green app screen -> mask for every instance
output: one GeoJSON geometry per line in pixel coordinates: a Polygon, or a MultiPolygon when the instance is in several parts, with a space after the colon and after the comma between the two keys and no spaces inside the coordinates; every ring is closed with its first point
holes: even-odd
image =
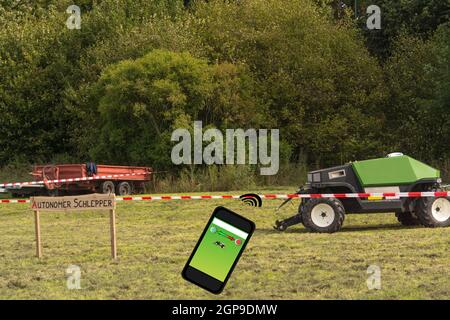
{"type": "Polygon", "coordinates": [[[249,234],[219,219],[214,218],[195,253],[190,263],[190,266],[207,274],[223,282],[244,244],[249,234]]]}

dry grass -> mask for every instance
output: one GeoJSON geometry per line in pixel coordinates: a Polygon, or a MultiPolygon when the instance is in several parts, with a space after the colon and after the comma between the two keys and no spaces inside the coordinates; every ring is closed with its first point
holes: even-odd
{"type": "MultiPolygon", "coordinates": [[[[184,281],[179,274],[209,216],[216,206],[224,205],[256,221],[257,229],[223,294],[219,298],[240,299],[450,299],[450,244],[449,229],[433,229],[400,226],[392,214],[361,215],[348,215],[343,230],[335,234],[314,234],[306,232],[302,226],[295,226],[282,234],[272,229],[273,221],[278,217],[273,213],[280,200],[265,200],[263,208],[246,207],[237,200],[203,200],[197,201],[145,202],[119,203],[117,218],[119,262],[110,261],[108,213],[89,212],[77,213],[44,213],[41,217],[44,257],[40,262],[35,257],[33,216],[27,205],[6,204],[0,206],[0,299],[215,299],[216,297],[184,281]],[[65,269],[72,263],[81,267],[81,290],[67,290],[65,269]],[[382,272],[382,290],[368,290],[366,283],[368,265],[380,265],[382,272]]],[[[296,210],[295,206],[287,206],[282,211],[283,217],[296,210]]],[[[296,188],[289,188],[283,191],[291,191],[296,188]]]]}

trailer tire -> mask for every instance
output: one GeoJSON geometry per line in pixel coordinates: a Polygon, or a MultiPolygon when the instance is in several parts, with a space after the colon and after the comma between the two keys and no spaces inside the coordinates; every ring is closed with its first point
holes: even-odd
{"type": "Polygon", "coordinates": [[[133,194],[141,194],[145,192],[145,183],[143,182],[136,182],[132,183],[132,190],[133,194]]]}
{"type": "Polygon", "coordinates": [[[421,224],[418,218],[417,218],[410,212],[396,212],[395,215],[398,221],[404,226],[416,226],[421,224]]]}
{"type": "Polygon", "coordinates": [[[425,197],[421,198],[418,204],[417,215],[419,220],[423,226],[432,228],[439,227],[446,227],[450,226],[450,197],[425,197]]]}
{"type": "Polygon", "coordinates": [[[113,182],[111,181],[105,181],[101,183],[100,188],[100,192],[104,194],[110,194],[115,192],[115,187],[113,182]]]}
{"type": "Polygon", "coordinates": [[[333,233],[339,231],[343,224],[345,217],[345,210],[341,201],[335,198],[318,198],[314,199],[311,199],[304,204],[304,209],[302,213],[302,222],[305,227],[312,232],[325,233],[333,233]]]}
{"type": "Polygon", "coordinates": [[[60,191],[57,189],[47,189],[47,192],[48,196],[52,197],[56,197],[60,196],[60,191]]]}
{"type": "Polygon", "coordinates": [[[132,189],[131,185],[127,182],[121,182],[117,185],[116,190],[116,194],[122,196],[130,195],[132,193],[132,189]]]}

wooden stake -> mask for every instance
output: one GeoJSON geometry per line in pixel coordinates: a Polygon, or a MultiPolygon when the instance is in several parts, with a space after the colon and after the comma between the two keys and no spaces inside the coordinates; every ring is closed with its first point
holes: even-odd
{"type": "Polygon", "coordinates": [[[117,258],[117,249],[116,230],[116,223],[115,210],[113,209],[111,210],[110,211],[110,223],[111,243],[111,251],[112,257],[115,261],[117,258]]]}
{"type": "Polygon", "coordinates": [[[39,211],[34,211],[35,223],[35,228],[36,246],[36,256],[41,259],[42,255],[41,234],[40,231],[40,216],[39,211]]]}

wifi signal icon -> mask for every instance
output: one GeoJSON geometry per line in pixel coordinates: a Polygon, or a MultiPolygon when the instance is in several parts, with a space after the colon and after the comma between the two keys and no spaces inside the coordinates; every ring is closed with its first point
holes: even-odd
{"type": "Polygon", "coordinates": [[[241,201],[246,204],[250,206],[257,207],[261,207],[262,205],[262,200],[260,196],[259,195],[250,193],[251,194],[245,194],[240,196],[241,201]]]}

